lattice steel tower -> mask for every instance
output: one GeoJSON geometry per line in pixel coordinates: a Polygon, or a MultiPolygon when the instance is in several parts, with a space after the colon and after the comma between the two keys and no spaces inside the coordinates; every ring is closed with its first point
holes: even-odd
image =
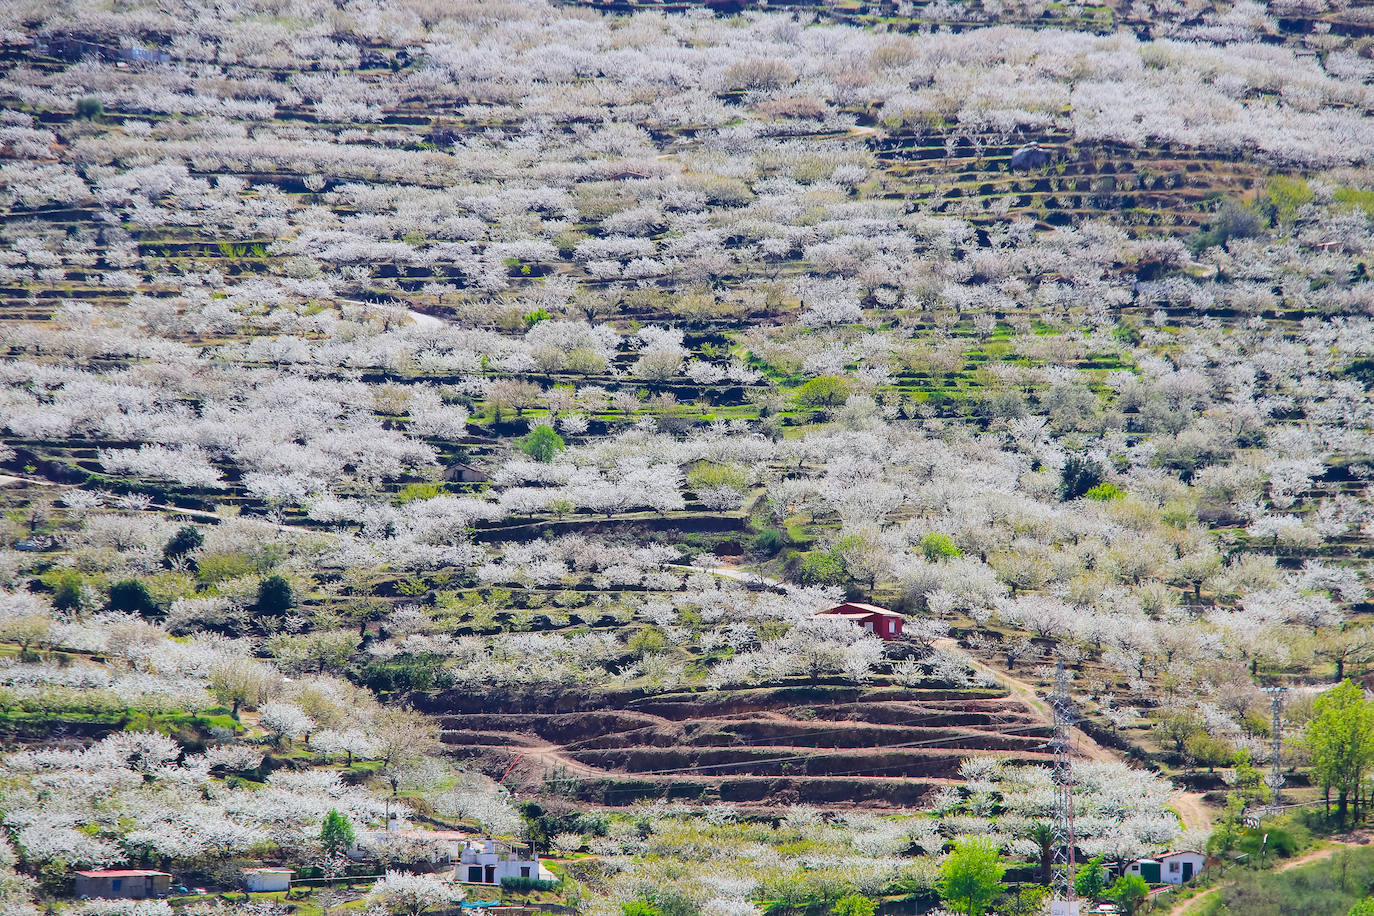
{"type": "Polygon", "coordinates": [[[1053,776],[1056,789],[1054,870],[1051,891],[1051,912],[1057,916],[1076,916],[1079,907],[1074,897],[1075,847],[1071,728],[1077,717],[1069,690],[1068,675],[1061,659],[1056,670],[1054,690],[1048,699],[1054,715],[1054,735],[1051,746],[1054,755],[1053,776]]]}
{"type": "Polygon", "coordinates": [[[1276,808],[1282,804],[1281,789],[1283,781],[1281,759],[1282,712],[1283,697],[1286,687],[1269,687],[1262,690],[1270,695],[1272,716],[1271,739],[1272,743],[1271,758],[1271,772],[1269,783],[1272,790],[1272,805],[1276,808]]]}

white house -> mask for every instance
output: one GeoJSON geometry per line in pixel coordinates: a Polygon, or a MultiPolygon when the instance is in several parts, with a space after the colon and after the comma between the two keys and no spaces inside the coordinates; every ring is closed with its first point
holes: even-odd
{"type": "Polygon", "coordinates": [[[556,876],[540,863],[537,854],[532,851],[526,853],[518,852],[510,846],[492,839],[476,838],[464,842],[462,850],[455,862],[455,879],[466,883],[499,885],[504,878],[527,878],[541,880],[555,880],[556,876]]]}
{"type": "Polygon", "coordinates": [[[438,866],[453,865],[455,880],[472,884],[499,885],[504,878],[528,878],[542,880],[556,880],[556,875],[540,863],[538,856],[531,849],[527,852],[490,838],[475,837],[459,831],[418,829],[393,818],[385,830],[361,831],[356,843],[346,854],[355,860],[388,859],[417,863],[428,862],[438,866]]]}
{"type": "Polygon", "coordinates": [[[288,891],[290,887],[293,870],[288,868],[272,867],[243,868],[242,876],[245,889],[252,892],[288,891]]]}
{"type": "Polygon", "coordinates": [[[1167,852],[1153,858],[1143,858],[1132,863],[1126,867],[1125,873],[1139,875],[1148,883],[1178,885],[1188,882],[1203,869],[1206,857],[1195,851],[1183,850],[1167,852]]]}

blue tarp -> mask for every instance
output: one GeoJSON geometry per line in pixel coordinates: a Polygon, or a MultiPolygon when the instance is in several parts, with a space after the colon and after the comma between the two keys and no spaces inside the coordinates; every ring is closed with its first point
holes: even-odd
{"type": "Polygon", "coordinates": [[[487,902],[464,901],[460,903],[460,906],[464,908],[486,908],[495,907],[500,905],[500,899],[487,902]]]}

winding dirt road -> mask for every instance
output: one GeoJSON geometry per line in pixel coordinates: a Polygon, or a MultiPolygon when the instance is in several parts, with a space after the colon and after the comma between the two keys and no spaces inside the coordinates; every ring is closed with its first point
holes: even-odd
{"type": "MultiPolygon", "coordinates": [[[[1284,863],[1273,871],[1281,873],[1324,860],[1345,849],[1368,845],[1374,838],[1374,831],[1361,830],[1330,839],[1322,846],[1284,863]]],[[[1168,911],[1167,916],[1186,916],[1200,912],[1205,902],[1229,885],[1228,882],[1181,901],[1168,911]]]]}

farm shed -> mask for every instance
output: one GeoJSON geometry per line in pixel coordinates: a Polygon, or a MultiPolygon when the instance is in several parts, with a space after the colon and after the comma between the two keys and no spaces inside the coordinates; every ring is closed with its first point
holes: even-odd
{"type": "Polygon", "coordinates": [[[848,602],[816,613],[814,617],[836,617],[850,621],[873,633],[883,640],[894,640],[901,637],[903,628],[903,618],[901,614],[887,609],[864,603],[854,602],[848,602]]]}
{"type": "Polygon", "coordinates": [[[149,897],[164,896],[170,892],[171,874],[159,871],[138,869],[120,870],[95,870],[75,872],[75,893],[77,897],[144,899],[149,897]]]}
{"type": "Polygon", "coordinates": [[[256,868],[245,868],[242,873],[245,890],[252,892],[288,891],[290,887],[293,870],[288,868],[268,867],[258,867],[256,868]]]}

